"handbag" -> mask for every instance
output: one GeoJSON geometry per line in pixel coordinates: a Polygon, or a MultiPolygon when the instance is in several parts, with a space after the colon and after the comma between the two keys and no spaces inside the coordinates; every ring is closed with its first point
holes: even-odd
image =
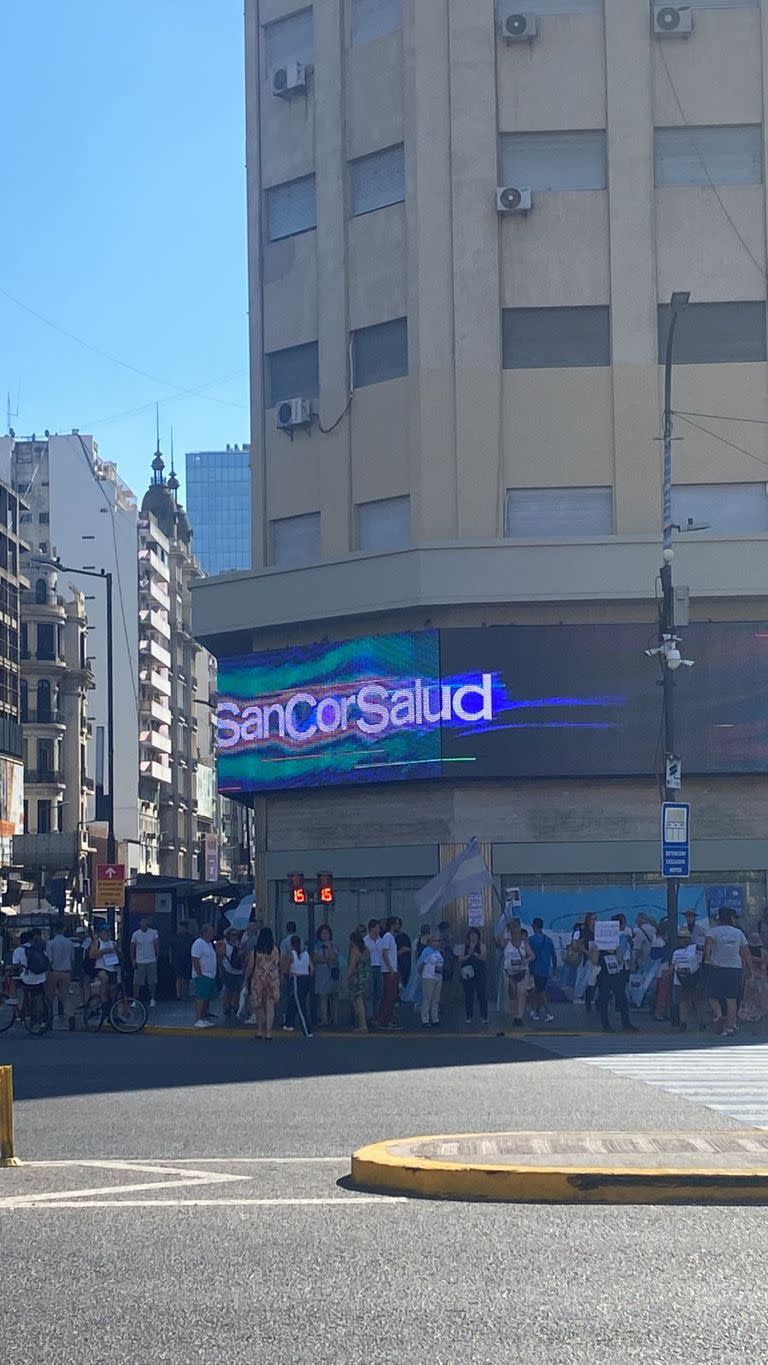
{"type": "Polygon", "coordinates": [[[573,967],[577,967],[581,964],[582,958],[582,953],[580,943],[576,940],[572,940],[567,946],[564,953],[564,961],[566,966],[573,967]]]}

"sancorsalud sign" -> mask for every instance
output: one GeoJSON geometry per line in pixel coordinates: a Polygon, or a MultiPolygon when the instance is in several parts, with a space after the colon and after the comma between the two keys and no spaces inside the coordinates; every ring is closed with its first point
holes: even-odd
{"type": "Polygon", "coordinates": [[[494,719],[493,674],[483,673],[476,682],[428,683],[418,677],[408,684],[389,688],[379,683],[368,683],[356,690],[348,691],[335,687],[321,695],[301,690],[268,699],[256,698],[245,704],[230,700],[220,701],[217,710],[219,751],[227,751],[270,741],[271,737],[286,738],[299,745],[308,743],[320,735],[329,737],[355,730],[366,736],[380,736],[410,727],[439,726],[443,723],[489,721],[494,719]]]}

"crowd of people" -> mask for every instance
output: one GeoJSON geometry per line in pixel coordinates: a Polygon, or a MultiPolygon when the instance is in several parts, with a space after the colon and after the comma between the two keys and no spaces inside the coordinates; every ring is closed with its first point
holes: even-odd
{"type": "MultiPolygon", "coordinates": [[[[546,932],[541,917],[526,925],[518,915],[502,914],[489,943],[479,927],[472,927],[458,943],[448,922],[423,923],[413,940],[398,916],[357,924],[344,944],[337,943],[331,923],[322,923],[307,943],[290,920],[280,941],[255,912],[245,929],[234,928],[223,915],[217,927],[182,925],[169,946],[178,999],[193,997],[198,1030],[215,1025],[214,1001],[225,1022],[258,1028],[256,1036],[271,1040],[275,1027],[309,1036],[316,1030],[348,1025],[358,1032],[401,1029],[406,1021],[430,1030],[441,1026],[441,1006],[463,1007],[466,1025],[489,1026],[491,1007],[512,1017],[512,1027],[553,1022],[552,1001],[566,1001],[598,1014],[602,1030],[612,1033],[616,1019],[625,1031],[636,1031],[629,1009],[647,1008],[659,1021],[669,1019],[682,1031],[697,1025],[731,1037],[743,1022],[755,1025],[768,1021],[768,913],[748,939],[732,910],[723,906],[715,923],[686,910],[674,951],[668,946],[666,923],[640,911],[632,927],[623,913],[613,914],[609,947],[593,913],[586,913],[567,939],[546,932]],[[498,986],[492,1003],[489,997],[492,980],[498,986]]],[[[123,954],[107,923],[68,937],[63,923],[54,925],[47,941],[39,928],[24,933],[13,951],[9,971],[22,990],[45,994],[61,1027],[75,1028],[75,999],[97,991],[105,1003],[121,979],[152,1008],[156,1002],[160,935],[147,918],[141,920],[123,954]]]]}
{"type": "MultiPolygon", "coordinates": [[[[275,1026],[312,1036],[315,1028],[329,1028],[348,1022],[360,1033],[374,1029],[399,1030],[402,1026],[397,1016],[401,1003],[413,1005],[424,1028],[439,1027],[441,997],[446,983],[462,980],[468,1022],[472,1021],[476,1000],[482,1024],[488,1022],[486,949],[477,930],[470,931],[462,950],[457,954],[447,921],[434,930],[424,923],[414,944],[398,916],[356,925],[342,950],[329,923],[319,925],[311,945],[301,940],[295,921],[288,921],[285,934],[277,943],[271,929],[256,917],[245,930],[205,924],[190,946],[191,984],[196,1014],[195,1027],[201,1029],[213,1026],[211,1003],[220,994],[225,1021],[258,1024],[258,1036],[271,1040],[275,1026]]],[[[185,993],[180,960],[176,959],[179,998],[185,993]]]]}
{"type": "Polygon", "coordinates": [[[625,1030],[633,1030],[629,1009],[646,1005],[657,1021],[671,1020],[674,1026],[684,1033],[691,1023],[731,1038],[743,1022],[755,1024],[768,1021],[768,948],[761,927],[747,935],[739,925],[736,911],[723,905],[714,922],[699,917],[694,909],[685,911],[674,950],[668,943],[667,922],[641,912],[632,928],[623,913],[611,917],[618,927],[617,946],[607,953],[596,946],[596,915],[588,913],[575,928],[564,955],[566,971],[570,969],[574,1004],[583,1004],[588,1015],[597,1006],[603,1031],[614,1031],[608,1014],[612,1002],[625,1030]]]}
{"type": "MultiPolygon", "coordinates": [[[[33,996],[44,995],[50,1005],[55,1023],[61,1021],[63,1027],[74,1030],[76,1007],[92,994],[98,994],[105,1004],[113,988],[119,984],[124,965],[118,945],[108,924],[103,922],[95,928],[84,927],[74,935],[66,934],[64,920],[54,924],[47,940],[38,926],[22,933],[12,952],[9,966],[11,983],[33,996]]],[[[154,1007],[156,1000],[159,935],[147,919],[143,919],[130,938],[130,967],[133,991],[138,994],[142,989],[149,994],[149,1004],[154,1007]]]]}

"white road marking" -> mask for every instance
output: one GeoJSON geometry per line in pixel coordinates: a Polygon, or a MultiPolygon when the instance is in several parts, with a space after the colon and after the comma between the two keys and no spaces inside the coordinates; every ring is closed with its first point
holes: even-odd
{"type": "Polygon", "coordinates": [[[337,1165],[349,1162],[349,1155],[341,1156],[313,1156],[285,1157],[269,1156],[247,1157],[231,1157],[159,1158],[141,1158],[131,1159],[105,1158],[97,1160],[86,1159],[82,1160],[74,1159],[23,1161],[24,1167],[48,1167],[53,1168],[92,1165],[112,1166],[116,1167],[123,1165],[132,1169],[137,1168],[139,1162],[149,1162],[153,1167],[167,1160],[173,1160],[174,1166],[193,1165],[210,1162],[216,1164],[323,1164],[327,1163],[337,1165]]]}
{"type": "MultiPolygon", "coordinates": [[[[118,1207],[143,1208],[161,1208],[242,1206],[261,1207],[298,1206],[345,1206],[382,1204],[396,1204],[409,1202],[405,1196],[351,1195],[347,1197],[274,1198],[236,1199],[224,1198],[220,1200],[196,1198],[185,1199],[85,1200],[76,1203],[60,1202],[60,1195],[46,1197],[34,1204],[20,1196],[13,1204],[14,1213],[31,1206],[37,1209],[108,1209],[118,1207]]],[[[0,1201],[0,1213],[7,1204],[10,1208],[10,1201],[0,1201]]]]}
{"type": "Polygon", "coordinates": [[[663,1053],[614,1054],[579,1059],[587,1064],[654,1087],[756,1127],[768,1127],[768,1044],[731,1046],[725,1045],[699,1050],[679,1050],[663,1053]]]}
{"type": "Polygon", "coordinates": [[[95,1161],[85,1160],[72,1164],[78,1167],[96,1169],[100,1171],[112,1169],[140,1174],[145,1173],[161,1176],[174,1176],[179,1178],[169,1180],[165,1179],[129,1184],[96,1187],[92,1186],[72,1190],[36,1192],[0,1198],[0,1209],[9,1209],[43,1203],[52,1198],[69,1202],[98,1195],[111,1195],[133,1193],[140,1191],[177,1188],[187,1186],[216,1185],[227,1184],[247,1179],[247,1175],[239,1175],[213,1171],[202,1171],[188,1168],[183,1170],[176,1167],[119,1161],[95,1161]]]}

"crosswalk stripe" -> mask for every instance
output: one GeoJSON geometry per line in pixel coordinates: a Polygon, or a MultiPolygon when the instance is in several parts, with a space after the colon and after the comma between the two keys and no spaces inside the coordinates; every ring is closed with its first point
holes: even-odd
{"type": "Polygon", "coordinates": [[[701,1051],[682,1050],[660,1054],[608,1055],[581,1059],[587,1064],[623,1077],[649,1084],[665,1092],[758,1127],[768,1127],[768,1045],[760,1045],[701,1051]]]}

